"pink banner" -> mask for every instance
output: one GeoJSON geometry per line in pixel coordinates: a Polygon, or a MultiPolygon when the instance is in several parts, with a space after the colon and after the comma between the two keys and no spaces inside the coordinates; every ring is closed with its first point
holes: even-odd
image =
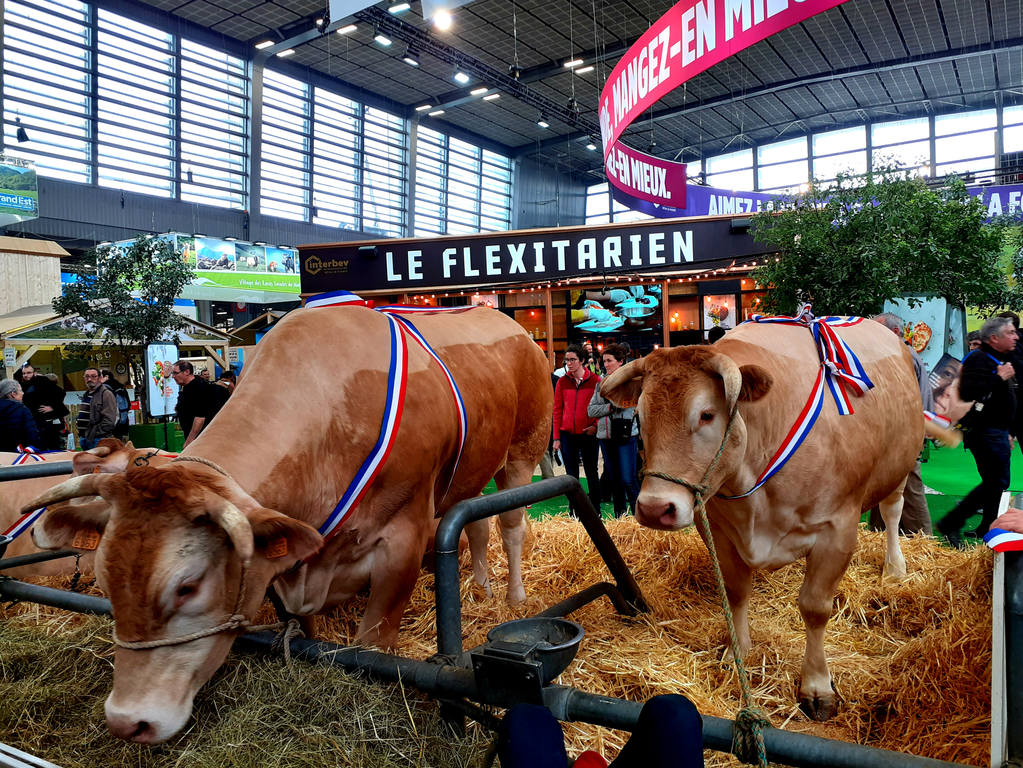
{"type": "Polygon", "coordinates": [[[786,28],[842,3],[847,0],[681,0],[651,26],[618,63],[602,90],[598,106],[605,160],[618,149],[617,143],[622,134],[636,118],[665,95],[704,70],[786,28]]]}
{"type": "Polygon", "coordinates": [[[610,183],[633,198],[660,205],[682,208],[686,208],[686,164],[662,159],[637,151],[618,141],[607,156],[605,163],[605,171],[610,183]]]}

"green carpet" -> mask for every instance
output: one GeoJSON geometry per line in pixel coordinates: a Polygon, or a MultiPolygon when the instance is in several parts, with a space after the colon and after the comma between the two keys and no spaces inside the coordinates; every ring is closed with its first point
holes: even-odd
{"type": "MultiPolygon", "coordinates": [[[[931,518],[935,523],[947,514],[980,480],[972,455],[961,446],[954,448],[938,446],[929,448],[926,461],[922,465],[921,475],[925,486],[938,493],[927,493],[927,500],[931,518]]],[[[534,519],[568,513],[568,504],[564,497],[541,501],[529,507],[529,514],[534,519]]],[[[1010,490],[1014,493],[1023,493],[1023,454],[1015,447],[1012,453],[1010,490]]],[[[980,514],[967,520],[966,529],[972,529],[980,524],[980,514]]],[[[483,492],[490,493],[497,489],[492,481],[483,492]]],[[[611,517],[609,505],[604,505],[604,517],[611,517]]],[[[579,481],[586,490],[588,482],[583,478],[579,481]]],[[[540,476],[534,476],[533,481],[540,481],[540,476]]]]}

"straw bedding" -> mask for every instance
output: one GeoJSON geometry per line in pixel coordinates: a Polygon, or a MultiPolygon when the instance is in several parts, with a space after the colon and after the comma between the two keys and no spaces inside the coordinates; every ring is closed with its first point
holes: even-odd
{"type": "MultiPolygon", "coordinates": [[[[108,691],[110,654],[105,623],[20,605],[8,612],[19,620],[0,623],[0,729],[2,739],[49,756],[61,732],[74,749],[62,747],[56,763],[71,766],[112,762],[145,765],[481,765],[490,735],[472,727],[465,742],[446,741],[433,704],[412,692],[379,686],[370,689],[332,672],[302,668],[300,681],[282,665],[235,656],[197,700],[197,713],[183,737],[155,750],[116,743],[102,728],[102,701],[108,691]],[[80,721],[71,728],[31,699],[36,694],[52,701],[76,700],[63,715],[80,721]],[[19,743],[27,723],[44,735],[19,743]]],[[[796,688],[804,645],[804,630],[795,602],[803,571],[801,563],[755,577],[750,614],[753,649],[747,658],[757,704],[765,709],[776,727],[974,765],[987,764],[990,721],[991,555],[981,547],[966,553],[947,549],[923,537],[902,540],[911,576],[904,583],[881,583],[884,535],[863,531],[856,556],[841,584],[825,644],[842,707],[836,719],[824,724],[809,722],[796,708],[796,688]]],[[[739,708],[739,687],[732,665],[723,660],[727,636],[708,554],[695,532],[668,534],[642,529],[630,518],[606,524],[654,610],[649,615],[622,619],[604,599],[572,615],[587,631],[579,655],[558,682],[638,702],[660,693],[684,692],[704,714],[731,718],[739,708]]],[[[502,600],[505,573],[501,557],[493,558],[494,599],[479,594],[463,568],[463,620],[466,648],[483,642],[487,631],[501,621],[533,613],[609,575],[579,524],[562,517],[533,524],[534,546],[524,565],[528,599],[523,609],[513,611],[502,600]]],[[[420,578],[402,631],[400,654],[424,659],[435,651],[432,575],[420,578]]],[[[571,753],[594,748],[611,758],[628,734],[583,724],[564,724],[571,753]]],[[[319,637],[345,644],[355,631],[363,603],[356,601],[319,622],[319,637]]],[[[739,765],[731,756],[707,752],[708,766],[739,765]]]]}

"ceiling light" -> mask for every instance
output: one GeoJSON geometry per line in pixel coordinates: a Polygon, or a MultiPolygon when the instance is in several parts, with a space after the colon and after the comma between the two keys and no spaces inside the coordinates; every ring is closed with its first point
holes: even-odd
{"type": "Polygon", "coordinates": [[[351,24],[338,28],[336,31],[338,35],[345,35],[350,34],[358,29],[357,24],[351,24]]]}
{"type": "Polygon", "coordinates": [[[281,52],[277,53],[277,56],[283,58],[292,55],[295,51],[292,47],[281,52]]]}
{"type": "Polygon", "coordinates": [[[402,60],[406,63],[411,66],[418,67],[420,66],[418,55],[414,50],[409,47],[406,51],[404,55],[402,60]]]}
{"type": "Polygon", "coordinates": [[[425,103],[415,107],[415,111],[421,112],[432,109],[433,105],[429,103],[425,103]]]}
{"type": "Polygon", "coordinates": [[[402,1],[391,4],[388,8],[388,12],[392,14],[396,14],[408,11],[411,7],[410,3],[402,1]]]}
{"type": "Polygon", "coordinates": [[[590,72],[594,70],[594,65],[587,65],[589,66],[582,67],[574,70],[575,75],[582,75],[590,72]]]}
{"type": "Polygon", "coordinates": [[[391,46],[393,41],[376,27],[374,29],[374,40],[380,45],[384,47],[391,46]]]}
{"type": "Polygon", "coordinates": [[[315,26],[319,28],[323,26],[326,20],[322,17],[320,17],[315,19],[315,26]]]}
{"type": "Polygon", "coordinates": [[[271,40],[263,40],[255,44],[255,49],[260,50],[273,46],[274,42],[271,40]]]}
{"type": "Polygon", "coordinates": [[[445,110],[441,109],[437,109],[428,113],[428,116],[433,117],[439,116],[445,114],[445,110]]]}
{"type": "Polygon", "coordinates": [[[583,59],[571,59],[564,62],[563,67],[571,69],[577,67],[583,64],[583,59]]]}
{"type": "Polygon", "coordinates": [[[537,119],[536,124],[541,128],[546,129],[550,127],[549,123],[546,119],[544,115],[541,114],[537,119]]]}
{"type": "Polygon", "coordinates": [[[473,89],[470,91],[470,95],[475,96],[479,96],[485,94],[490,89],[486,86],[482,86],[473,89]]]}
{"type": "Polygon", "coordinates": [[[587,145],[586,144],[586,149],[590,151],[594,151],[598,148],[594,137],[589,137],[587,145]]]}
{"type": "Polygon", "coordinates": [[[500,93],[496,92],[483,97],[483,101],[492,101],[497,99],[500,97],[500,93]]]}
{"type": "Polygon", "coordinates": [[[471,79],[469,75],[461,71],[456,71],[452,78],[459,84],[464,85],[468,83],[471,79]]]}
{"type": "Polygon", "coordinates": [[[451,28],[453,21],[450,10],[443,8],[438,8],[433,15],[433,21],[436,28],[442,31],[446,31],[451,28]]]}

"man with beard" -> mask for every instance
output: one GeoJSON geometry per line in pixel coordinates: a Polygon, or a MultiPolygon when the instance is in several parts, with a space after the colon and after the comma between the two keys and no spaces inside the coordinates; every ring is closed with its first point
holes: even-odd
{"type": "Polygon", "coordinates": [[[70,412],[64,403],[65,391],[45,376],[39,375],[30,363],[26,363],[15,373],[14,378],[20,383],[23,393],[23,403],[30,411],[34,419],[39,435],[37,448],[44,450],[60,450],[64,448],[63,441],[64,419],[70,412]]]}
{"type": "Polygon", "coordinates": [[[188,446],[202,431],[224,404],[229,394],[223,387],[218,387],[195,375],[192,363],[185,360],[179,360],[171,367],[171,375],[180,388],[175,410],[182,430],[185,436],[184,446],[188,446]]]}

